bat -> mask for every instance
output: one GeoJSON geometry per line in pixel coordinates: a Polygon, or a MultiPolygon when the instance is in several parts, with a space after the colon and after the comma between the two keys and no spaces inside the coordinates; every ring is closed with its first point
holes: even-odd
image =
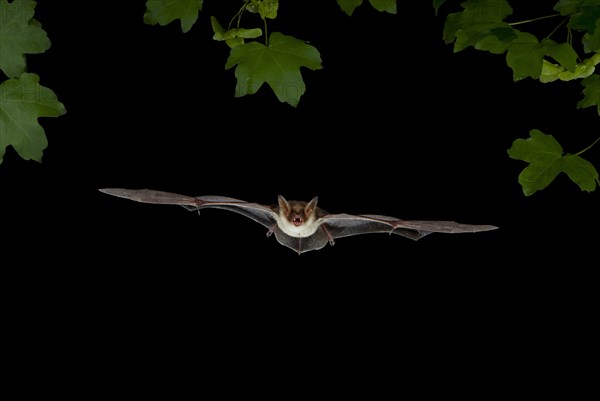
{"type": "Polygon", "coordinates": [[[395,234],[417,240],[431,233],[472,233],[497,229],[497,226],[460,224],[453,221],[427,221],[403,220],[387,216],[373,215],[331,214],[317,206],[318,197],[314,197],[311,201],[289,201],[279,194],[277,205],[269,206],[221,196],[202,196],[194,197],[167,192],[144,189],[105,188],[98,190],[110,195],[144,203],[181,205],[187,209],[198,211],[209,208],[223,209],[237,213],[251,219],[267,228],[267,237],[274,235],[280,244],[293,250],[299,254],[313,250],[320,250],[329,243],[332,247],[337,238],[370,233],[384,233],[395,234]]]}

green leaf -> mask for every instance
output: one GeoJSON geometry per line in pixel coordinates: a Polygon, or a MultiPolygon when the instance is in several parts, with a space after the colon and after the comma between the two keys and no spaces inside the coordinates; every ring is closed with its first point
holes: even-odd
{"type": "Polygon", "coordinates": [[[526,196],[530,196],[539,190],[545,189],[556,177],[560,171],[556,167],[556,165],[546,168],[531,164],[524,169],[518,176],[518,181],[521,186],[523,191],[526,196]]]}
{"type": "Polygon", "coordinates": [[[584,46],[584,51],[587,53],[600,50],[600,0],[561,0],[555,5],[554,9],[563,15],[570,16],[568,28],[581,31],[586,31],[582,38],[582,42],[584,46]]]}
{"type": "Polygon", "coordinates": [[[456,52],[460,51],[469,46],[474,46],[481,40],[491,34],[492,29],[501,28],[512,28],[507,24],[502,21],[512,13],[512,9],[505,0],[467,0],[460,5],[465,9],[457,13],[452,13],[447,16],[446,22],[444,28],[443,37],[446,43],[450,43],[455,41],[454,50],[456,52]]]}
{"type": "Polygon", "coordinates": [[[64,106],[58,100],[53,91],[48,88],[39,85],[39,78],[36,74],[24,73],[18,78],[9,79],[0,84],[0,164],[7,146],[12,145],[21,157],[26,160],[31,159],[41,161],[43,151],[47,145],[47,140],[43,129],[36,120],[40,117],[56,117],[66,113],[64,106]]]}
{"type": "Polygon", "coordinates": [[[598,182],[598,173],[592,164],[577,155],[569,154],[563,155],[562,146],[551,136],[534,129],[530,131],[530,138],[516,140],[508,151],[509,157],[531,163],[520,174],[518,180],[523,189],[524,194],[528,196],[547,187],[556,177],[562,171],[584,191],[594,191],[598,182]]]}
{"type": "Polygon", "coordinates": [[[595,23],[595,27],[593,31],[589,31],[585,33],[582,39],[582,42],[584,46],[584,51],[587,53],[594,52],[600,50],[600,18],[595,23]]]}
{"type": "Polygon", "coordinates": [[[506,62],[512,68],[514,80],[516,81],[529,76],[537,79],[541,75],[543,58],[548,49],[540,43],[534,35],[522,32],[518,32],[518,38],[511,42],[508,50],[506,62]]]}
{"type": "MultiPolygon", "coordinates": [[[[544,64],[544,57],[549,56],[560,62],[562,67],[568,70],[574,71],[576,67],[576,63],[577,55],[570,45],[566,44],[559,44],[549,39],[545,39],[540,42],[533,34],[517,31],[517,38],[505,44],[508,50],[506,58],[507,64],[513,69],[513,77],[515,81],[528,77],[536,79],[542,76],[544,64]]],[[[552,71],[545,70],[547,73],[552,71]]]]}
{"type": "Polygon", "coordinates": [[[546,40],[546,43],[550,43],[551,45],[548,50],[547,55],[551,57],[559,63],[563,67],[568,71],[574,72],[577,64],[578,55],[570,44],[566,43],[555,44],[554,45],[552,41],[546,40]]]}
{"type": "MultiPolygon", "coordinates": [[[[396,0],[369,0],[372,6],[377,10],[383,12],[387,12],[392,14],[396,14],[397,10],[396,0]]],[[[350,16],[351,16],[355,9],[362,4],[363,0],[337,0],[338,4],[343,11],[350,16]]]]}
{"type": "Polygon", "coordinates": [[[435,11],[436,17],[438,12],[438,11],[441,6],[446,0],[433,0],[433,6],[435,11]]]}
{"type": "MultiPolygon", "coordinates": [[[[539,78],[540,82],[544,83],[548,83],[556,81],[565,70],[564,68],[559,65],[552,63],[547,60],[543,60],[542,71],[539,78]]],[[[571,74],[574,75],[574,73],[571,74]]],[[[566,79],[569,80],[571,79],[566,79]]]]}
{"type": "Polygon", "coordinates": [[[540,82],[545,83],[553,82],[559,79],[563,81],[568,81],[576,79],[582,79],[594,73],[595,67],[584,63],[577,64],[573,72],[568,71],[563,67],[543,59],[543,65],[541,74],[539,78],[540,82]]]}
{"type": "Polygon", "coordinates": [[[252,2],[255,6],[263,19],[267,18],[274,19],[277,17],[278,5],[278,0],[252,0],[252,2]]]}
{"type": "Polygon", "coordinates": [[[533,164],[544,165],[548,165],[563,155],[563,147],[556,141],[552,135],[547,135],[536,129],[530,130],[530,138],[526,139],[518,139],[514,142],[512,147],[508,152],[511,158],[525,161],[533,164]]]}
{"type": "Polygon", "coordinates": [[[557,4],[554,6],[554,10],[560,13],[564,16],[570,15],[576,13],[581,5],[585,0],[559,0],[557,4]]]}
{"type": "Polygon", "coordinates": [[[33,20],[34,10],[37,2],[28,0],[14,1],[10,3],[6,0],[0,0],[0,69],[10,78],[17,77],[26,70],[25,54],[33,54],[42,53],[48,49],[51,44],[46,34],[37,21],[33,20]]]}
{"type": "Polygon", "coordinates": [[[510,44],[518,37],[519,32],[511,27],[498,27],[490,30],[489,34],[478,41],[475,45],[475,49],[488,51],[495,54],[501,54],[505,52],[510,48],[510,44]]]}
{"type": "Polygon", "coordinates": [[[381,12],[386,12],[391,14],[395,14],[397,13],[397,9],[396,0],[369,0],[372,6],[377,10],[381,12]]]}
{"type": "Polygon", "coordinates": [[[591,192],[596,189],[596,182],[600,185],[598,172],[590,162],[577,155],[571,154],[566,154],[558,161],[562,172],[566,173],[572,181],[576,183],[583,191],[591,192]]]}
{"type": "Polygon", "coordinates": [[[539,80],[544,83],[552,82],[558,79],[563,81],[567,81],[586,78],[594,73],[596,65],[600,63],[600,53],[595,53],[593,56],[576,65],[574,70],[572,72],[567,70],[562,66],[554,64],[546,60],[543,61],[542,73],[539,80]]]}
{"type": "Polygon", "coordinates": [[[595,28],[596,21],[600,18],[600,3],[594,5],[589,2],[583,1],[577,9],[577,12],[571,14],[571,17],[569,22],[569,26],[571,29],[582,30],[593,32],[595,28]]]}
{"type": "Polygon", "coordinates": [[[600,115],[600,75],[594,74],[582,80],[584,98],[577,103],[577,108],[585,108],[593,106],[597,107],[598,114],[600,115]]]}
{"type": "Polygon", "coordinates": [[[361,5],[363,0],[337,0],[337,2],[340,7],[344,12],[350,16],[351,16],[355,9],[357,7],[361,5]]]}
{"type": "Polygon", "coordinates": [[[278,32],[274,32],[270,35],[268,47],[258,42],[250,42],[232,49],[225,68],[229,69],[237,65],[235,72],[237,82],[235,96],[239,97],[256,93],[266,81],[281,102],[286,102],[295,107],[305,92],[305,86],[300,71],[300,67],[306,67],[314,70],[322,68],[320,55],[317,49],[296,38],[284,35],[278,32]]]}
{"type": "Polygon", "coordinates": [[[159,24],[162,26],[166,25],[180,18],[182,32],[187,33],[197,20],[199,11],[202,9],[203,0],[147,0],[146,5],[147,10],[144,15],[144,23],[151,25],[159,24]]]}
{"type": "Polygon", "coordinates": [[[211,23],[214,33],[213,39],[217,41],[225,41],[227,45],[231,48],[244,44],[244,39],[256,38],[262,35],[262,30],[259,28],[248,29],[240,28],[236,28],[228,30],[225,30],[214,16],[211,16],[211,23]]]}

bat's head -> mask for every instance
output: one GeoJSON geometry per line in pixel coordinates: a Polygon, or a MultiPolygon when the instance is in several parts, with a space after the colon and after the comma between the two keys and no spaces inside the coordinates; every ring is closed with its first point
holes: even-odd
{"type": "Polygon", "coordinates": [[[282,232],[290,236],[298,238],[303,238],[312,236],[320,226],[319,217],[320,209],[317,208],[317,197],[313,198],[310,202],[294,201],[287,201],[283,196],[278,196],[278,207],[276,219],[278,226],[282,232]]]}
{"type": "Polygon", "coordinates": [[[294,227],[300,228],[305,225],[312,223],[315,219],[315,213],[316,215],[318,197],[314,197],[310,202],[294,201],[287,201],[281,194],[278,198],[279,210],[279,214],[282,220],[294,227]]]}

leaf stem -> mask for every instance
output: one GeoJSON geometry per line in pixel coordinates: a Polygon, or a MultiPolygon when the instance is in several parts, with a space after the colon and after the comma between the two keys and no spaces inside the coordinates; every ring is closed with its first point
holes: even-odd
{"type": "Polygon", "coordinates": [[[560,14],[552,14],[554,15],[549,15],[532,19],[528,20],[521,21],[510,23],[507,24],[511,26],[522,24],[533,22],[545,19],[550,18],[556,17],[562,15],[560,14]]]}
{"type": "Polygon", "coordinates": [[[241,23],[241,19],[242,15],[246,8],[250,0],[246,0],[245,2],[232,18],[229,23],[227,29],[230,30],[233,23],[236,18],[237,18],[237,28],[239,28],[241,23]]]}
{"type": "Polygon", "coordinates": [[[577,155],[577,156],[583,153],[591,148],[600,141],[600,137],[598,137],[593,143],[584,149],[575,154],[577,155]]]}
{"type": "Polygon", "coordinates": [[[268,47],[268,37],[267,22],[266,18],[263,18],[264,25],[265,41],[265,46],[268,47]]]}

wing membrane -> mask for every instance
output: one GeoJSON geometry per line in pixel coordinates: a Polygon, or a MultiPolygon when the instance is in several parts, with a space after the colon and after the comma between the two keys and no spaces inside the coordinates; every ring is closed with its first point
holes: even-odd
{"type": "Polygon", "coordinates": [[[372,233],[384,233],[400,235],[415,240],[434,232],[443,233],[472,233],[496,229],[497,227],[489,225],[473,225],[457,223],[453,221],[436,221],[402,220],[390,216],[374,215],[329,214],[321,210],[316,214],[321,217],[317,221],[318,227],[314,234],[307,237],[297,237],[286,234],[277,226],[277,212],[272,208],[256,203],[251,203],[233,198],[218,196],[204,196],[192,197],[168,192],[143,189],[137,190],[118,188],[108,188],[99,190],[107,194],[144,203],[180,205],[189,210],[198,210],[210,208],[226,210],[242,215],[268,228],[267,236],[273,233],[280,244],[293,250],[300,254],[308,251],[322,249],[328,242],[333,245],[334,239],[350,236],[372,233]]]}
{"type": "Polygon", "coordinates": [[[333,238],[372,233],[387,233],[400,235],[414,240],[418,240],[428,234],[436,232],[441,233],[471,233],[496,229],[498,227],[487,225],[474,225],[462,224],[451,221],[421,221],[401,220],[394,217],[377,215],[360,215],[338,214],[330,214],[321,218],[322,223],[333,238]]]}
{"type": "Polygon", "coordinates": [[[273,231],[277,240],[280,244],[293,250],[299,254],[313,250],[317,250],[325,247],[329,240],[328,236],[321,227],[312,235],[308,237],[293,237],[286,234],[276,226],[273,231]]]}
{"type": "Polygon", "coordinates": [[[107,194],[143,203],[180,205],[189,210],[197,210],[209,208],[221,209],[231,211],[242,215],[255,221],[271,230],[276,223],[275,214],[271,208],[260,204],[247,202],[233,198],[218,196],[206,196],[192,197],[168,192],[143,189],[138,190],[118,188],[107,188],[99,190],[107,194]]]}

